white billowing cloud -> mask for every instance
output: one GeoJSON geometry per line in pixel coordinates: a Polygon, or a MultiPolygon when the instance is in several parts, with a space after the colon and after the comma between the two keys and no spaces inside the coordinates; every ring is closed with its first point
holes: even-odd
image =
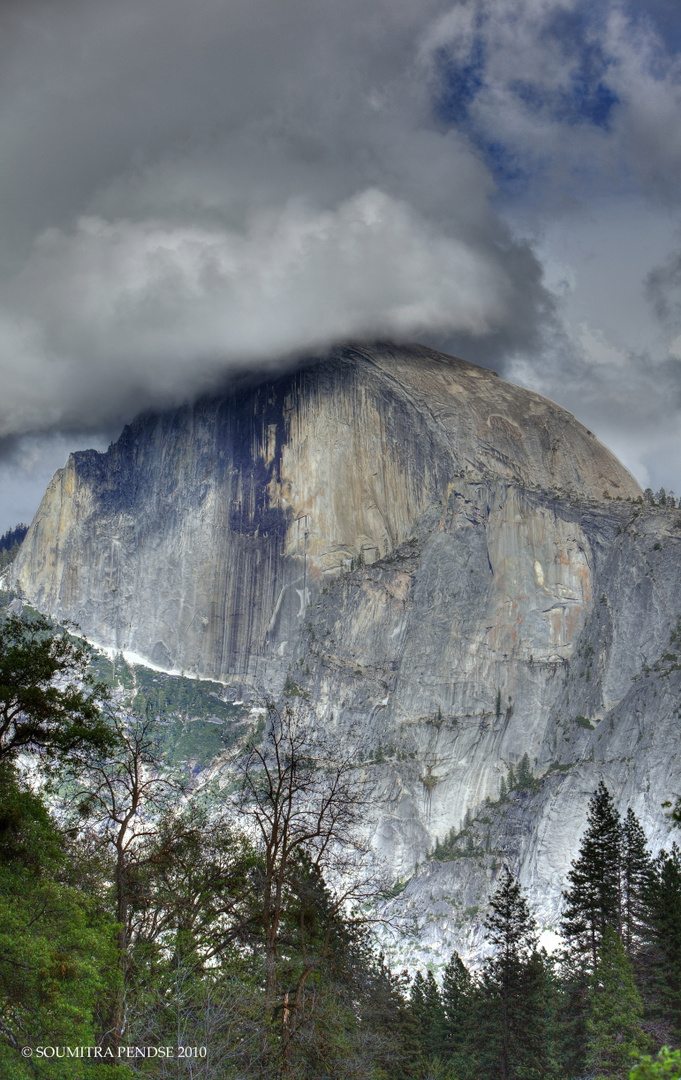
{"type": "Polygon", "coordinates": [[[398,336],[434,330],[482,335],[503,326],[516,288],[491,254],[464,240],[440,235],[408,205],[371,188],[340,203],[334,210],[314,210],[295,200],[276,210],[255,212],[242,231],[158,221],[107,221],[93,217],[81,218],[70,234],[52,228],[40,236],[20,273],[0,293],[6,312],[0,319],[0,355],[8,385],[0,436],[38,426],[74,423],[87,414],[90,424],[150,403],[171,401],[209,385],[231,368],[322,346],[336,339],[383,335],[398,336]]]}
{"type": "MultiPolygon", "coordinates": [[[[674,432],[679,380],[673,353],[679,328],[656,321],[643,289],[653,268],[675,266],[673,220],[679,206],[681,70],[649,3],[645,12],[631,0],[298,0],[63,0],[6,0],[0,42],[0,233],[0,432],[10,440],[21,433],[112,426],[144,407],[170,403],[213,387],[235,368],[273,365],[348,338],[383,336],[423,339],[527,382],[583,416],[588,409],[614,433],[640,432],[640,446],[657,446],[655,429],[674,432]],[[555,243],[556,219],[582,249],[555,243]],[[619,202],[627,210],[604,228],[604,208],[619,202]],[[652,228],[642,226],[646,206],[658,214],[652,228]]],[[[664,271],[654,309],[675,310],[676,275],[664,271]]]]}
{"type": "Polygon", "coordinates": [[[502,0],[465,0],[430,23],[420,42],[420,62],[440,74],[456,70],[465,82],[470,99],[465,106],[467,127],[482,141],[504,151],[508,170],[518,169],[545,198],[588,198],[590,189],[618,189],[622,192],[641,191],[678,205],[680,196],[677,178],[681,164],[681,58],[667,51],[653,21],[617,0],[588,3],[580,0],[517,0],[511,5],[502,0]]]}
{"type": "Polygon", "coordinates": [[[541,268],[527,243],[515,239],[492,205],[494,184],[481,156],[466,136],[442,127],[432,115],[431,86],[417,63],[419,34],[440,9],[442,0],[346,0],[236,1],[195,0],[190,12],[183,0],[75,0],[60,7],[42,0],[24,0],[6,20],[1,72],[0,152],[10,165],[0,177],[0,375],[5,391],[0,407],[0,436],[125,420],[140,408],[173,402],[212,387],[229,372],[253,364],[265,366],[354,337],[458,335],[461,340],[489,340],[497,358],[507,343],[529,343],[550,300],[541,283],[541,268]]]}
{"type": "Polygon", "coordinates": [[[681,413],[679,409],[679,386],[681,382],[681,364],[668,354],[663,358],[628,350],[613,340],[599,327],[584,321],[577,325],[562,324],[562,332],[546,343],[544,362],[540,367],[531,357],[511,360],[508,373],[511,379],[561,404],[572,412],[610,448],[643,486],[664,487],[681,492],[677,450],[681,439],[681,413]]]}
{"type": "Polygon", "coordinates": [[[624,0],[516,0],[464,0],[433,19],[421,37],[419,61],[430,76],[443,115],[465,130],[493,163],[502,182],[505,211],[534,238],[534,251],[545,269],[544,284],[554,297],[553,323],[544,322],[541,348],[506,353],[505,373],[570,409],[612,447],[643,484],[681,488],[678,449],[680,433],[681,371],[678,330],[681,322],[681,258],[678,254],[681,156],[681,63],[673,42],[665,41],[651,11],[624,0]],[[452,102],[447,91],[458,82],[458,94],[452,102]]]}

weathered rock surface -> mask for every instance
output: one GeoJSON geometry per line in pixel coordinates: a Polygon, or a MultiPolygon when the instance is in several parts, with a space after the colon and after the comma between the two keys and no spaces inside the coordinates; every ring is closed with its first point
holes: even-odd
{"type": "Polygon", "coordinates": [[[418,921],[420,948],[477,941],[476,916],[503,861],[519,872],[547,926],[555,922],[563,877],[576,849],[590,795],[602,774],[623,806],[632,804],[657,848],[669,838],[661,802],[678,793],[679,666],[671,638],[681,614],[681,515],[640,505],[637,483],[592,435],[560,407],[472,365],[422,349],[383,346],[346,349],[276,381],[135,422],[106,453],[76,453],[52,481],[13,569],[13,585],[40,608],[58,618],[75,620],[97,643],[137,652],[155,663],[270,692],[305,692],[316,705],[319,722],[351,742],[377,783],[376,843],[396,878],[411,880],[392,906],[418,921]],[[498,802],[502,780],[526,753],[536,780],[533,788],[498,802]],[[461,837],[450,842],[447,862],[427,859],[436,842],[467,825],[461,837]]]}

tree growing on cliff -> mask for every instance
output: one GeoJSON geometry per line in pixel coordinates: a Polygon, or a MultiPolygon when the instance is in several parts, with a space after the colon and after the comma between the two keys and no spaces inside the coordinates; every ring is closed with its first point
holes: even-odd
{"type": "Polygon", "coordinates": [[[13,528],[6,531],[0,538],[0,571],[9,565],[14,559],[28,530],[28,526],[22,522],[13,528]]]}

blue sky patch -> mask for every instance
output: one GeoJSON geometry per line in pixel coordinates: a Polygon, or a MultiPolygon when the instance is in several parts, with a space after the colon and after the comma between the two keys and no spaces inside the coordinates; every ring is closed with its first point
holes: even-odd
{"type": "Polygon", "coordinates": [[[445,124],[458,127],[467,127],[469,122],[468,109],[477,94],[484,84],[484,69],[485,65],[484,44],[481,37],[477,37],[465,64],[456,64],[448,49],[440,48],[435,54],[435,63],[440,91],[435,102],[435,112],[438,119],[445,124]]]}

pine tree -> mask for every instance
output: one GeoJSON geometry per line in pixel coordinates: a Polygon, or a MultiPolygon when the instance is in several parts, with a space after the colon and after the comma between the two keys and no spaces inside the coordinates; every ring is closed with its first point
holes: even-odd
{"type": "Polygon", "coordinates": [[[681,1041],[681,853],[675,843],[670,852],[661,852],[654,862],[645,892],[647,932],[647,967],[648,983],[653,1001],[653,1013],[667,1028],[675,1041],[681,1041]]]}
{"type": "Polygon", "coordinates": [[[629,808],[622,826],[621,882],[621,927],[623,944],[630,955],[639,949],[644,938],[645,926],[645,902],[644,898],[652,867],[652,861],[647,848],[645,834],[633,811],[629,808]]]}
{"type": "Polygon", "coordinates": [[[486,1010],[486,1021],[481,1024],[478,1030],[480,1059],[484,1069],[492,1075],[498,1075],[501,1080],[514,1080],[526,1075],[524,1069],[534,1041],[528,1026],[528,1010],[532,1009],[528,995],[528,969],[537,941],[536,925],[518,883],[507,869],[490,903],[491,911],[484,924],[488,932],[487,939],[494,947],[494,955],[485,962],[482,987],[483,1005],[486,1010]]]}
{"type": "Polygon", "coordinates": [[[445,1048],[446,1028],[446,1018],[440,990],[432,971],[428,970],[426,977],[425,994],[425,1006],[427,1018],[427,1045],[429,1056],[435,1058],[440,1058],[443,1054],[445,1048]]]}
{"type": "Polygon", "coordinates": [[[453,1063],[455,1071],[462,1072],[462,1062],[471,1033],[474,990],[473,980],[470,973],[458,954],[454,952],[444,971],[442,987],[442,1002],[445,1019],[444,1059],[453,1063]]]}
{"type": "Polygon", "coordinates": [[[516,781],[517,787],[521,789],[527,789],[532,787],[534,779],[528,754],[525,752],[518,766],[516,781]]]}
{"type": "Polygon", "coordinates": [[[520,1004],[524,1011],[523,1038],[519,1046],[518,1063],[516,1073],[519,1080],[550,1080],[561,1075],[559,1066],[558,991],[553,962],[544,950],[533,951],[522,973],[522,986],[520,1004]]]}
{"type": "Polygon", "coordinates": [[[445,1012],[439,988],[432,972],[427,970],[425,978],[421,971],[417,971],[410,991],[410,1004],[414,1019],[421,1059],[426,1062],[442,1058],[445,1052],[446,1024],[445,1012]]]}
{"type": "Polygon", "coordinates": [[[396,974],[386,965],[383,957],[379,956],[371,966],[363,994],[356,1006],[367,1044],[367,1052],[377,1076],[389,1077],[393,1080],[412,1080],[418,1065],[417,1034],[410,1005],[407,999],[409,980],[406,972],[396,974]]]}
{"type": "Polygon", "coordinates": [[[594,973],[589,1014],[587,1019],[588,1049],[587,1058],[594,1080],[626,1080],[630,1070],[632,1053],[645,1049],[645,1038],[641,1025],[643,1010],[642,1002],[634,981],[633,971],[620,937],[612,927],[606,927],[599,948],[597,965],[594,973]]]}
{"type": "Polygon", "coordinates": [[[589,806],[587,831],[583,836],[579,854],[568,874],[569,888],[564,894],[565,907],[562,920],[562,932],[578,965],[593,972],[598,962],[598,952],[605,930],[609,927],[619,931],[621,919],[621,903],[620,880],[622,860],[622,833],[620,817],[602,780],[589,806]]]}

